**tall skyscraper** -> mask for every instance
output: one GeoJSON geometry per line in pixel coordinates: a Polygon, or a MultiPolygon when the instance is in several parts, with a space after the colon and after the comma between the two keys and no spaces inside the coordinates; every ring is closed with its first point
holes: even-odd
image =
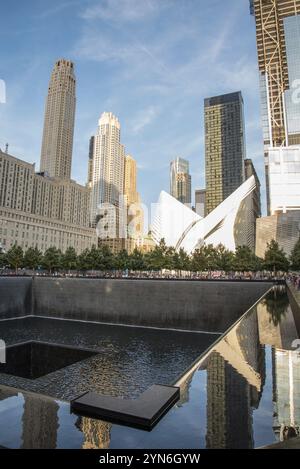
{"type": "Polygon", "coordinates": [[[205,109],[205,156],[206,178],[206,213],[207,215],[240,186],[244,180],[245,137],[243,100],[241,92],[236,92],[228,94],[205,99],[204,105],[205,109]]]}
{"type": "Polygon", "coordinates": [[[46,105],[40,165],[40,171],[46,173],[52,177],[57,177],[66,179],[70,179],[71,171],[74,127],[76,100],[76,83],[73,64],[70,60],[60,59],[55,63],[50,80],[46,105]]]}
{"type": "MultiPolygon", "coordinates": [[[[257,0],[250,0],[251,14],[255,17],[256,25],[256,34],[261,94],[261,107],[263,131],[266,175],[267,203],[269,215],[275,212],[271,207],[270,178],[269,167],[271,163],[269,150],[281,147],[283,149],[291,145],[300,145],[300,109],[299,88],[300,66],[300,15],[300,0],[271,0],[267,1],[257,0]]],[[[300,176],[300,170],[295,167],[293,172],[297,180],[300,176]]],[[[288,162],[288,155],[284,157],[288,162]]],[[[300,162],[298,158],[297,162],[298,166],[300,162]]],[[[300,199],[298,203],[300,208],[300,199]]]]}
{"type": "Polygon", "coordinates": [[[175,198],[181,202],[185,204],[191,204],[191,177],[189,173],[189,163],[187,160],[177,157],[170,165],[170,194],[175,198]]]}
{"type": "Polygon", "coordinates": [[[95,227],[100,219],[101,221],[99,228],[101,235],[98,234],[99,238],[114,251],[122,248],[122,242],[119,242],[120,238],[120,228],[126,228],[126,220],[123,219],[122,200],[124,196],[124,186],[125,152],[124,147],[120,142],[120,123],[117,117],[110,112],[104,112],[101,116],[96,134],[94,139],[93,152],[93,166],[91,186],[91,225],[95,227]],[[103,204],[109,204],[105,208],[103,204]]]}
{"type": "Polygon", "coordinates": [[[95,138],[93,135],[91,138],[90,136],[89,146],[89,150],[88,169],[88,178],[87,183],[88,187],[91,187],[93,175],[93,164],[94,148],[94,144],[95,138]]]}
{"type": "MultiPolygon", "coordinates": [[[[141,199],[139,194],[137,191],[137,166],[136,162],[131,155],[126,155],[125,160],[124,188],[124,194],[127,207],[127,216],[128,234],[130,238],[135,239],[143,237],[144,221],[144,213],[141,204],[141,199]]],[[[135,247],[134,242],[131,246],[135,247]]]]}
{"type": "Polygon", "coordinates": [[[136,162],[131,155],[126,155],[125,159],[125,163],[124,186],[124,193],[127,198],[127,201],[129,205],[137,202],[138,198],[137,187],[137,167],[136,162]]]}

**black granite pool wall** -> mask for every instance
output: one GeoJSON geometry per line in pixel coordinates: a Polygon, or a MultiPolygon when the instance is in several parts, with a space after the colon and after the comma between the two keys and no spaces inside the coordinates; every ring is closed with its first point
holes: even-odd
{"type": "Polygon", "coordinates": [[[201,330],[211,332],[223,332],[261,297],[272,285],[267,282],[231,282],[142,280],[70,279],[40,278],[36,277],[33,282],[34,314],[40,316],[131,325],[190,330],[201,330]]]}
{"type": "Polygon", "coordinates": [[[287,282],[287,292],[289,300],[292,310],[298,334],[300,337],[300,294],[299,290],[294,287],[290,282],[287,282]]]}
{"type": "Polygon", "coordinates": [[[32,314],[32,291],[33,287],[31,278],[7,277],[0,277],[0,319],[26,316],[32,314]]]}

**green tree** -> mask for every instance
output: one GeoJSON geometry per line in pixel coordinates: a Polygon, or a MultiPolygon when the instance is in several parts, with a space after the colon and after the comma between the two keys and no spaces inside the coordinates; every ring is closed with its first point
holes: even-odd
{"type": "Polygon", "coordinates": [[[176,268],[175,266],[175,262],[177,259],[178,255],[176,252],[174,247],[166,247],[168,248],[164,250],[164,247],[162,247],[162,255],[163,259],[162,268],[170,270],[172,270],[176,268]]]}
{"type": "Polygon", "coordinates": [[[1,247],[0,249],[0,268],[5,267],[7,263],[6,256],[6,255],[2,249],[1,247]]]}
{"type": "Polygon", "coordinates": [[[219,244],[216,249],[216,260],[217,268],[226,272],[228,272],[232,270],[233,269],[234,253],[231,251],[225,248],[225,246],[221,244],[219,244]]]}
{"type": "Polygon", "coordinates": [[[108,246],[104,245],[99,249],[100,259],[100,261],[102,270],[113,270],[115,267],[115,259],[113,254],[111,250],[108,246]]]}
{"type": "Polygon", "coordinates": [[[207,270],[210,271],[215,270],[219,268],[217,255],[217,251],[215,247],[211,244],[207,245],[204,245],[203,247],[203,251],[206,258],[207,266],[207,270]]]}
{"type": "Polygon", "coordinates": [[[238,246],[236,250],[233,262],[233,269],[237,271],[256,271],[262,269],[262,262],[253,252],[248,246],[238,246]]]}
{"type": "Polygon", "coordinates": [[[101,270],[101,257],[99,249],[94,245],[93,245],[90,250],[87,251],[86,256],[86,264],[87,270],[97,270],[97,269],[101,270]]]}
{"type": "Polygon", "coordinates": [[[15,268],[16,272],[23,264],[23,249],[15,244],[15,245],[11,247],[9,251],[7,252],[6,257],[7,262],[10,267],[15,268]]]}
{"type": "Polygon", "coordinates": [[[76,252],[74,248],[75,247],[69,246],[66,251],[62,256],[62,266],[69,271],[77,268],[78,264],[78,260],[76,252]]]}
{"type": "Polygon", "coordinates": [[[142,271],[142,270],[146,269],[146,265],[144,257],[144,255],[141,251],[136,248],[135,248],[133,252],[131,253],[129,261],[130,269],[134,271],[142,271]]]}
{"type": "Polygon", "coordinates": [[[58,269],[61,267],[62,255],[60,250],[55,247],[49,247],[45,252],[43,256],[42,263],[43,267],[50,271],[50,273],[51,273],[53,269],[58,269]]]}
{"type": "Polygon", "coordinates": [[[191,262],[190,258],[183,248],[182,248],[178,251],[180,252],[175,252],[173,258],[174,269],[177,270],[186,270],[186,271],[190,270],[191,266],[191,262]]]}
{"type": "Polygon", "coordinates": [[[78,257],[78,267],[79,269],[84,271],[89,270],[89,257],[90,251],[87,247],[78,257]]]}
{"type": "Polygon", "coordinates": [[[145,259],[148,271],[149,270],[153,270],[158,271],[164,268],[166,268],[165,265],[165,257],[167,253],[168,249],[164,240],[163,238],[158,245],[156,245],[154,249],[145,255],[145,259]]]}
{"type": "Polygon", "coordinates": [[[29,247],[26,251],[24,255],[24,259],[23,263],[25,267],[31,269],[35,270],[41,265],[42,261],[42,256],[43,258],[41,251],[36,247],[29,247]]]}
{"type": "Polygon", "coordinates": [[[272,271],[275,273],[278,271],[288,271],[289,267],[289,262],[286,255],[283,250],[284,249],[279,248],[279,243],[274,240],[267,244],[267,249],[265,255],[264,266],[266,270],[272,271]]]}
{"type": "Polygon", "coordinates": [[[299,239],[295,245],[291,253],[290,259],[291,263],[291,268],[294,270],[299,271],[300,269],[300,237],[299,239]]]}
{"type": "Polygon", "coordinates": [[[117,270],[124,270],[129,268],[130,266],[130,259],[128,253],[125,249],[123,249],[115,255],[114,265],[117,270]]]}
{"type": "Polygon", "coordinates": [[[192,256],[191,263],[191,269],[195,272],[200,272],[207,271],[208,269],[208,265],[207,254],[204,246],[201,246],[201,247],[195,250],[192,256]]]}

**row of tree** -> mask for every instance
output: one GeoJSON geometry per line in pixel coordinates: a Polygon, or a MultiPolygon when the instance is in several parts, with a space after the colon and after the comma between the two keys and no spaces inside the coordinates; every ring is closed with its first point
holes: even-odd
{"type": "Polygon", "coordinates": [[[190,256],[182,249],[178,252],[173,248],[167,246],[163,240],[150,252],[145,254],[136,249],[129,255],[125,249],[114,255],[107,246],[99,247],[94,246],[78,255],[73,247],[69,247],[64,253],[52,246],[43,253],[36,248],[28,248],[24,253],[20,246],[14,245],[9,251],[0,253],[0,267],[8,267],[16,269],[25,268],[36,270],[45,269],[51,272],[55,270],[79,270],[83,271],[92,270],[108,271],[113,270],[131,270],[135,271],[150,270],[158,271],[162,269],[191,271],[198,272],[220,270],[228,272],[233,271],[258,271],[262,270],[277,271],[300,270],[300,239],[296,244],[289,260],[284,252],[274,240],[268,244],[264,259],[259,258],[246,246],[238,247],[235,252],[230,251],[220,244],[219,246],[205,245],[198,249],[190,256]]]}

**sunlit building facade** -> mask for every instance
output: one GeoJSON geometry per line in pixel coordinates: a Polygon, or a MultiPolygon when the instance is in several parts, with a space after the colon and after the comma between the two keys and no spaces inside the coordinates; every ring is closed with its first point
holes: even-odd
{"type": "MultiPolygon", "coordinates": [[[[141,201],[140,195],[137,191],[137,165],[135,159],[130,155],[126,155],[125,160],[124,185],[124,194],[126,206],[127,214],[127,236],[135,240],[143,237],[144,225],[144,213],[141,201]]],[[[132,243],[133,247],[136,243],[132,243]]]]}
{"type": "Polygon", "coordinates": [[[189,255],[204,244],[211,244],[216,246],[221,243],[228,249],[234,251],[237,245],[237,241],[235,237],[235,225],[237,217],[241,204],[256,188],[255,176],[251,176],[228,197],[204,218],[200,216],[192,209],[181,203],[170,195],[162,190],[152,222],[152,236],[154,241],[159,245],[160,240],[164,239],[167,245],[173,247],[177,250],[184,249],[189,255]]]}
{"type": "Polygon", "coordinates": [[[31,247],[37,247],[42,251],[54,246],[63,252],[69,247],[74,247],[77,253],[81,253],[84,249],[89,248],[96,243],[96,231],[89,227],[90,194],[88,189],[72,180],[57,178],[51,178],[39,173],[35,173],[35,165],[31,164],[0,151],[0,244],[5,251],[9,250],[15,243],[25,250],[31,247]]]}
{"type": "Polygon", "coordinates": [[[270,215],[280,212],[284,213],[291,210],[300,210],[300,146],[291,146],[287,147],[271,148],[269,151],[269,181],[270,203],[270,215]]]}
{"type": "Polygon", "coordinates": [[[110,112],[104,112],[100,117],[97,131],[93,142],[92,173],[90,186],[91,194],[91,203],[90,222],[92,227],[97,227],[98,244],[107,245],[114,253],[124,248],[123,243],[125,236],[123,232],[126,226],[126,211],[124,214],[124,181],[125,159],[125,150],[120,141],[120,135],[121,127],[118,118],[110,112]]]}
{"type": "Polygon", "coordinates": [[[257,219],[256,226],[256,255],[264,259],[264,257],[267,246],[272,240],[276,240],[285,253],[289,256],[300,236],[300,210],[295,211],[290,211],[286,213],[277,213],[271,216],[264,217],[257,219]]]}
{"type": "Polygon", "coordinates": [[[50,79],[46,104],[41,155],[40,171],[47,173],[47,176],[70,179],[71,175],[73,140],[75,116],[76,98],[76,82],[74,70],[74,64],[70,60],[60,59],[55,64],[50,79]]]}
{"type": "Polygon", "coordinates": [[[170,163],[170,194],[174,197],[179,201],[185,204],[191,204],[191,176],[189,172],[189,161],[179,157],[170,163]]]}
{"type": "Polygon", "coordinates": [[[243,100],[241,92],[237,92],[205,99],[204,105],[205,111],[205,156],[206,190],[206,214],[209,214],[214,209],[240,186],[244,180],[245,137],[244,122],[244,111],[243,100]]]}
{"type": "Polygon", "coordinates": [[[250,0],[250,10],[256,21],[256,34],[261,94],[261,108],[265,159],[267,202],[268,214],[272,213],[271,207],[275,205],[271,198],[271,177],[269,165],[271,164],[269,150],[280,147],[287,147],[291,145],[300,145],[300,111],[299,84],[300,60],[299,56],[300,42],[300,0],[271,0],[267,1],[257,0],[250,0]]]}

